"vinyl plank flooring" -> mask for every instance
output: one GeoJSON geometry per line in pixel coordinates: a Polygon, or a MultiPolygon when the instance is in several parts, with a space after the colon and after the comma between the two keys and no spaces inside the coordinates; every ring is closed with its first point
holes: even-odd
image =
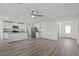
{"type": "Polygon", "coordinates": [[[54,41],[56,40],[44,39],[28,39],[21,41],[8,43],[5,48],[4,46],[2,47],[0,47],[1,48],[0,51],[0,56],[79,56],[79,45],[77,45],[75,40],[71,39],[64,39],[66,38],[58,40],[54,41]]]}

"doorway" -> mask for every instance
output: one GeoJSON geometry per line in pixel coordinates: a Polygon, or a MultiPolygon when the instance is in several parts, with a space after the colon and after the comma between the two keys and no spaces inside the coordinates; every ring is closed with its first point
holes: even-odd
{"type": "Polygon", "coordinates": [[[58,22],[58,39],[66,38],[69,39],[67,38],[72,39],[77,39],[77,24],[76,26],[77,22],[75,20],[72,20],[68,21],[58,22]]]}

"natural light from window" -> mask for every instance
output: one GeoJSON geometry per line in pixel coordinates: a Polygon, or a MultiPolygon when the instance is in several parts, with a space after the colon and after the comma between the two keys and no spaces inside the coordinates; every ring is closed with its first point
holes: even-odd
{"type": "Polygon", "coordinates": [[[65,26],[65,32],[66,34],[70,34],[71,32],[71,26],[69,25],[67,26],[65,26]]]}

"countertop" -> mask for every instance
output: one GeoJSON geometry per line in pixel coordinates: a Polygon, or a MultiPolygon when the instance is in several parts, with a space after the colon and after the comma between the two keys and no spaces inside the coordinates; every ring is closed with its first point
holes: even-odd
{"type": "Polygon", "coordinates": [[[3,33],[14,34],[24,33],[28,33],[26,32],[11,32],[7,31],[9,32],[5,32],[3,33]]]}

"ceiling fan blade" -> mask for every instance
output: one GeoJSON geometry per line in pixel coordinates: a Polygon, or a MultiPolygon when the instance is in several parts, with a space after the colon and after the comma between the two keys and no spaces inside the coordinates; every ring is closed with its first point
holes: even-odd
{"type": "Polygon", "coordinates": [[[43,17],[43,15],[35,15],[38,16],[43,17]]]}
{"type": "Polygon", "coordinates": [[[32,10],[31,14],[32,16],[43,17],[43,15],[38,14],[38,11],[34,11],[32,10]]]}

